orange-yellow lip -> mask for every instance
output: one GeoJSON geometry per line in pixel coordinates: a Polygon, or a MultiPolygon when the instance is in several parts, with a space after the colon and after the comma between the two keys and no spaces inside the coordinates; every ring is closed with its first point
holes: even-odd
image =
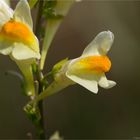
{"type": "Polygon", "coordinates": [[[9,21],[2,26],[0,33],[0,38],[5,39],[9,41],[17,42],[21,42],[25,44],[26,45],[30,46],[32,50],[33,49],[35,51],[36,51],[35,48],[31,47],[35,44],[35,38],[33,32],[24,24],[20,22],[16,22],[16,21],[11,20],[9,21]]]}
{"type": "Polygon", "coordinates": [[[98,73],[107,72],[109,71],[111,67],[111,63],[110,59],[106,56],[89,56],[84,58],[83,58],[78,61],[74,64],[75,66],[73,67],[77,67],[78,70],[83,72],[94,72],[98,73]]]}

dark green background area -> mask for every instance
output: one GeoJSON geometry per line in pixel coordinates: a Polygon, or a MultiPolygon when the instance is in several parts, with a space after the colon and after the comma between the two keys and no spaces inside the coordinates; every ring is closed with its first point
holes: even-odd
{"type": "MultiPolygon", "coordinates": [[[[57,130],[58,130],[63,137],[67,139],[88,139],[86,138],[94,139],[125,138],[130,139],[140,137],[140,1],[84,1],[74,5],[65,19],[56,35],[49,51],[46,63],[45,71],[49,71],[56,62],[66,57],[73,58],[79,57],[83,50],[94,37],[100,32],[105,30],[109,30],[113,32],[115,36],[114,43],[109,54],[112,61],[112,69],[107,75],[108,79],[111,79],[117,82],[117,86],[111,89],[107,90],[99,88],[99,93],[96,95],[88,91],[79,85],[75,85],[67,88],[55,95],[45,99],[44,106],[46,132],[49,136],[57,130]]],[[[21,95],[20,83],[18,78],[10,76],[5,77],[4,72],[8,70],[18,70],[15,64],[7,57],[0,55],[0,112],[0,138],[27,138],[26,134],[29,132],[35,133],[35,129],[24,113],[22,109],[28,100],[27,98],[21,95]]],[[[35,19],[35,14],[33,13],[35,19]]]]}

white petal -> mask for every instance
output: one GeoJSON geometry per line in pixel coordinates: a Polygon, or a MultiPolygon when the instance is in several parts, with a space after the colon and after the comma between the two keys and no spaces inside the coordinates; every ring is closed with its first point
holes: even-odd
{"type": "Polygon", "coordinates": [[[36,50],[36,52],[40,53],[39,42],[38,38],[34,35],[35,39],[35,43],[32,48],[35,50],[36,50]]]}
{"type": "Polygon", "coordinates": [[[13,44],[4,40],[0,40],[0,53],[4,55],[9,55],[11,52],[13,48],[13,44]]]}
{"type": "Polygon", "coordinates": [[[29,5],[27,1],[28,0],[20,0],[18,3],[14,12],[14,19],[17,21],[22,22],[26,24],[32,29],[33,28],[33,24],[31,14],[29,5]]]}
{"type": "Polygon", "coordinates": [[[96,78],[93,74],[93,76],[91,75],[77,75],[71,74],[68,72],[66,72],[66,76],[70,79],[76,83],[77,83],[84,87],[90,91],[96,94],[98,91],[97,79],[96,78]]]}
{"type": "Polygon", "coordinates": [[[105,55],[110,49],[114,39],[114,36],[112,32],[108,31],[104,31],[100,33],[95,37],[95,38],[85,49],[82,55],[82,56],[86,57],[84,56],[97,55],[105,55]]]}
{"type": "Polygon", "coordinates": [[[13,57],[18,60],[23,60],[27,59],[34,58],[40,59],[40,54],[33,51],[33,50],[28,47],[30,46],[27,46],[21,43],[15,43],[15,46],[12,52],[13,57]]]}
{"type": "Polygon", "coordinates": [[[4,2],[6,1],[0,0],[0,26],[1,26],[5,23],[10,20],[11,17],[12,19],[13,14],[13,10],[4,2]]]}
{"type": "Polygon", "coordinates": [[[116,85],[116,82],[109,80],[108,81],[105,75],[102,75],[99,81],[99,85],[104,88],[106,89],[111,88],[116,85]]]}
{"type": "Polygon", "coordinates": [[[115,86],[116,84],[116,82],[111,80],[108,80],[109,85],[108,88],[111,88],[115,86]]]}

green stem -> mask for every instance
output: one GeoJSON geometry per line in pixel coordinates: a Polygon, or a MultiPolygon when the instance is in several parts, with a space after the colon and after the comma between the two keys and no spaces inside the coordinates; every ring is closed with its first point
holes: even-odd
{"type": "Polygon", "coordinates": [[[35,99],[37,102],[41,100],[46,97],[50,96],[56,93],[57,92],[58,92],[68,86],[66,84],[62,85],[62,83],[57,83],[59,82],[55,81],[51,84],[50,85],[44,92],[43,92],[35,99]]]}
{"type": "MultiPolygon", "coordinates": [[[[46,136],[45,135],[44,120],[43,105],[43,101],[40,101],[38,104],[38,106],[41,118],[40,116],[40,118],[38,126],[38,134],[40,139],[45,139],[46,136]]],[[[44,1],[43,0],[39,0],[38,7],[38,12],[36,25],[36,29],[35,31],[36,35],[40,41],[40,34],[41,22],[42,18],[43,6],[44,1]]],[[[43,90],[41,80],[42,80],[41,73],[40,69],[39,69],[37,77],[37,79],[39,83],[38,95],[39,94],[43,91],[41,90],[43,90]]]]}
{"type": "MultiPolygon", "coordinates": [[[[39,134],[39,138],[41,139],[45,139],[45,132],[44,119],[44,115],[43,111],[44,113],[43,108],[43,100],[41,101],[39,101],[38,104],[39,109],[41,118],[40,117],[39,123],[41,127],[41,130],[39,134]]],[[[43,79],[42,74],[40,70],[40,68],[37,75],[37,77],[39,84],[39,88],[38,90],[39,96],[40,94],[43,90],[42,79],[43,79]]]]}
{"type": "Polygon", "coordinates": [[[49,85],[47,89],[46,89],[36,98],[30,102],[28,103],[31,104],[36,103],[45,98],[46,97],[50,96],[56,93],[69,86],[69,85],[73,85],[75,83],[69,80],[69,79],[65,81],[63,81],[63,79],[58,80],[60,81],[54,81],[49,85]]]}

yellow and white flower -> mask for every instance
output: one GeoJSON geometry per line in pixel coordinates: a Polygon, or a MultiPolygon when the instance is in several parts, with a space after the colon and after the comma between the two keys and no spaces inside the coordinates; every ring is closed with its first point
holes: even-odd
{"type": "Polygon", "coordinates": [[[14,11],[2,0],[0,0],[0,53],[6,55],[11,55],[14,59],[19,60],[24,60],[32,58],[36,58],[38,59],[40,58],[39,47],[38,39],[36,37],[33,32],[33,25],[30,10],[29,4],[28,4],[27,0],[20,0],[17,5],[14,11]]]}
{"type": "Polygon", "coordinates": [[[98,91],[98,85],[104,88],[110,88],[116,85],[117,84],[113,81],[109,80],[108,81],[105,75],[105,73],[109,71],[111,67],[111,63],[110,59],[106,56],[107,53],[110,49],[114,39],[114,36],[112,32],[108,31],[104,31],[104,32],[99,33],[96,37],[85,49],[82,55],[78,58],[74,59],[70,61],[67,67],[66,74],[67,77],[73,81],[79,84],[92,92],[97,93],[98,91]]]}
{"type": "Polygon", "coordinates": [[[98,93],[98,85],[101,87],[108,89],[116,85],[116,82],[107,79],[105,75],[105,73],[109,71],[111,67],[111,62],[107,55],[107,54],[110,49],[114,39],[114,36],[112,32],[108,31],[104,31],[104,32],[99,33],[91,43],[87,46],[83,52],[83,54],[78,58],[67,61],[66,59],[62,61],[61,61],[54,66],[52,72],[54,71],[54,82],[48,86],[48,88],[43,91],[34,101],[30,102],[31,104],[35,102],[37,102],[43,99],[48,96],[50,96],[65,88],[70,85],[77,84],[75,83],[79,84],[84,87],[90,91],[94,93],[98,93]]]}
{"type": "Polygon", "coordinates": [[[30,96],[34,96],[35,94],[34,82],[31,64],[36,60],[34,59],[40,59],[39,44],[38,40],[34,34],[33,31],[33,26],[30,9],[29,5],[27,1],[28,0],[20,0],[17,5],[14,11],[9,7],[5,1],[6,0],[0,0],[0,53],[4,55],[9,55],[13,61],[15,61],[22,73],[24,77],[25,81],[26,94],[30,96]]]}
{"type": "Polygon", "coordinates": [[[98,84],[100,87],[107,88],[105,89],[110,88],[116,85],[116,82],[109,80],[106,79],[105,73],[109,71],[111,67],[111,62],[107,55],[107,54],[110,49],[114,39],[114,36],[112,32],[108,31],[104,31],[104,32],[99,33],[95,38],[85,49],[80,57],[69,61],[62,67],[61,72],[56,75],[56,77],[62,75],[62,73],[65,73],[65,76],[69,79],[73,81],[75,83],[77,83],[84,87],[90,91],[94,93],[97,93],[98,91],[98,84]]]}

